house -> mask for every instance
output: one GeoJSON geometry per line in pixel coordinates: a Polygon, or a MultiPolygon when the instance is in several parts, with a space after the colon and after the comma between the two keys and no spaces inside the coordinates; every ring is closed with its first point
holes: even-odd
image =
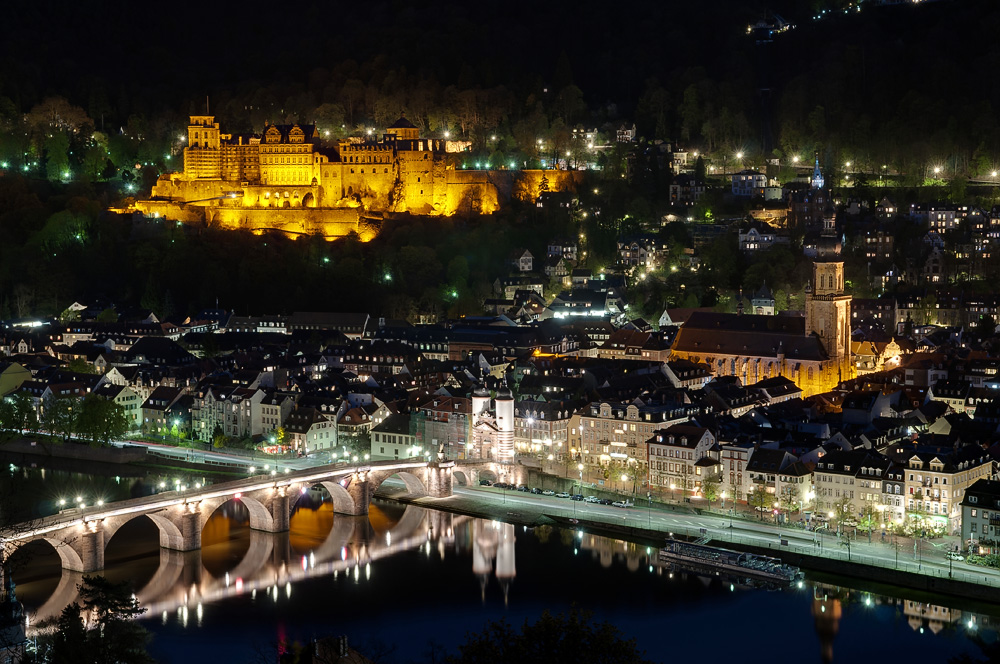
{"type": "Polygon", "coordinates": [[[333,418],[323,413],[316,407],[300,406],[288,414],[285,422],[286,442],[294,450],[304,455],[313,454],[320,451],[330,451],[333,455],[338,444],[336,423],[333,418]]]}
{"type": "Polygon", "coordinates": [[[582,268],[574,268],[571,273],[571,282],[572,288],[588,288],[594,277],[592,272],[590,269],[582,268]]]}
{"type": "Polygon", "coordinates": [[[1000,481],[984,478],[978,480],[968,488],[961,503],[962,514],[961,519],[961,535],[963,547],[971,553],[982,555],[1000,553],[1000,481]]]}
{"type": "Polygon", "coordinates": [[[529,290],[535,292],[544,298],[546,285],[545,280],[536,277],[522,276],[516,276],[514,277],[501,277],[496,279],[493,284],[494,292],[497,296],[509,300],[513,300],[517,290],[529,290]]]}
{"type": "Polygon", "coordinates": [[[550,241],[547,248],[547,256],[550,258],[561,258],[570,261],[576,261],[578,257],[578,246],[575,240],[567,237],[559,237],[550,241]]]}
{"type": "Polygon", "coordinates": [[[715,436],[709,429],[691,424],[676,424],[667,428],[659,430],[646,441],[649,463],[649,482],[651,487],[679,491],[682,496],[696,495],[700,492],[703,479],[718,478],[721,470],[715,436]]]}
{"type": "Polygon", "coordinates": [[[31,375],[30,371],[20,364],[16,362],[0,362],[0,398],[17,391],[24,382],[31,379],[31,375]]]}
{"type": "Polygon", "coordinates": [[[745,169],[737,173],[732,174],[731,179],[732,184],[731,189],[733,195],[741,197],[763,197],[768,184],[767,178],[766,174],[750,169],[745,169]]]}
{"type": "Polygon", "coordinates": [[[697,181],[692,175],[684,174],[675,177],[672,181],[669,190],[670,200],[673,205],[693,205],[700,201],[705,194],[706,188],[704,182],[697,181]]]}
{"type": "Polygon", "coordinates": [[[282,426],[296,404],[296,399],[294,394],[272,391],[267,391],[260,403],[262,432],[265,435],[282,426]]]}
{"type": "Polygon", "coordinates": [[[821,457],[816,465],[813,479],[815,487],[815,507],[819,512],[837,519],[841,523],[859,522],[863,517],[876,518],[880,511],[878,507],[886,497],[883,491],[883,480],[890,466],[890,460],[874,451],[863,449],[849,450],[834,450],[821,457]]]}
{"type": "Polygon", "coordinates": [[[788,236],[777,233],[774,229],[767,225],[762,223],[755,223],[739,231],[739,246],[741,251],[747,254],[751,254],[771,248],[775,244],[788,244],[789,240],[788,236]]]}
{"type": "Polygon", "coordinates": [[[550,257],[546,259],[543,271],[545,275],[551,279],[568,277],[569,271],[566,264],[566,260],[561,257],[550,257]]]}
{"type": "Polygon", "coordinates": [[[619,257],[619,264],[629,267],[644,267],[648,269],[654,269],[663,253],[664,249],[662,242],[654,238],[648,237],[638,237],[640,238],[622,239],[617,242],[619,257]]]}
{"type": "Polygon", "coordinates": [[[985,450],[976,443],[958,447],[933,445],[916,441],[901,443],[889,447],[889,456],[905,467],[905,485],[906,513],[909,518],[925,524],[927,528],[938,527],[948,534],[956,534],[961,531],[962,503],[967,489],[980,479],[990,479],[993,474],[993,462],[985,450]]]}
{"type": "MultiPolygon", "coordinates": [[[[371,455],[373,459],[407,459],[421,457],[426,453],[423,446],[417,444],[417,439],[411,427],[411,418],[409,414],[396,413],[390,415],[383,421],[371,430],[371,455]]],[[[427,453],[431,452],[428,447],[427,453]]]]}
{"type": "Polygon", "coordinates": [[[152,390],[148,397],[140,406],[140,428],[144,433],[164,435],[173,425],[172,420],[177,419],[171,409],[178,401],[184,393],[179,387],[160,386],[152,390]]]}
{"type": "Polygon", "coordinates": [[[260,436],[263,432],[261,409],[260,405],[265,395],[263,389],[226,386],[211,386],[195,397],[192,412],[192,435],[202,441],[211,440],[217,429],[225,435],[235,438],[241,438],[249,436],[260,436]]]}
{"type": "Polygon", "coordinates": [[[522,249],[515,249],[508,257],[508,265],[514,270],[520,272],[531,272],[533,269],[533,256],[529,250],[521,248],[522,249]]]}

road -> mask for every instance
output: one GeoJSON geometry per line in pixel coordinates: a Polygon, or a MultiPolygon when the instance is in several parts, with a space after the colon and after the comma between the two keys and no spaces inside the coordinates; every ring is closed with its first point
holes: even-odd
{"type": "Polygon", "coordinates": [[[892,569],[904,569],[947,578],[951,572],[957,578],[978,577],[981,584],[1000,585],[1000,571],[957,561],[948,561],[944,554],[950,543],[942,545],[928,540],[920,540],[915,550],[913,539],[901,538],[894,544],[892,536],[887,536],[884,544],[876,534],[869,545],[866,536],[848,540],[826,530],[814,531],[782,526],[765,520],[761,521],[704,513],[699,514],[691,510],[675,511],[669,507],[643,505],[641,499],[636,507],[626,509],[520,492],[499,490],[491,487],[456,487],[452,490],[456,495],[476,499],[502,500],[504,504],[532,512],[557,514],[657,530],[667,533],[677,532],[687,535],[700,535],[702,530],[716,542],[734,541],[777,550],[787,546],[811,555],[845,558],[848,552],[851,560],[875,564],[892,569]]]}
{"type": "MultiPolygon", "coordinates": [[[[953,545],[947,540],[942,544],[924,540],[888,537],[886,542],[880,542],[876,536],[870,544],[866,537],[848,540],[826,530],[813,531],[781,526],[768,521],[729,517],[705,512],[700,514],[683,506],[645,505],[640,498],[636,507],[626,509],[490,487],[468,487],[456,485],[453,490],[456,495],[472,499],[489,500],[539,513],[552,513],[604,521],[642,528],[693,535],[701,534],[702,529],[714,540],[740,542],[766,548],[794,547],[803,553],[841,557],[847,552],[853,560],[863,560],[889,568],[899,568],[946,577],[953,572],[956,578],[979,577],[979,582],[1000,585],[1000,571],[945,559],[944,552],[953,545]]],[[[296,470],[329,464],[326,458],[304,457],[275,461],[211,451],[201,451],[142,441],[127,441],[116,445],[138,445],[146,447],[157,454],[190,462],[261,469],[263,464],[273,465],[280,472],[285,468],[296,470]]]]}
{"type": "Polygon", "coordinates": [[[157,443],[145,441],[116,441],[111,444],[118,447],[129,446],[145,447],[157,455],[188,462],[219,466],[233,466],[247,468],[254,467],[260,470],[265,465],[269,465],[281,470],[287,467],[292,470],[299,470],[321,465],[327,465],[327,461],[309,457],[281,459],[277,460],[211,451],[203,451],[157,443]]]}

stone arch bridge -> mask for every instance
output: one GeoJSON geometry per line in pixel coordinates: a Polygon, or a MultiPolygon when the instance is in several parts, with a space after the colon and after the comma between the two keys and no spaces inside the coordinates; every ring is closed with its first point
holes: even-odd
{"type": "MultiPolygon", "coordinates": [[[[5,557],[24,544],[38,540],[49,542],[58,554],[64,569],[86,573],[103,569],[105,544],[125,523],[145,515],[158,527],[160,547],[168,550],[189,551],[200,549],[202,529],[217,509],[229,501],[241,501],[249,512],[250,529],[267,532],[283,532],[289,529],[290,516],[299,494],[317,485],[324,487],[331,497],[335,513],[350,515],[366,515],[372,497],[380,485],[391,477],[398,476],[406,486],[408,496],[444,498],[452,495],[455,461],[381,461],[360,465],[339,464],[270,475],[263,475],[207,486],[198,490],[170,491],[151,496],[80,509],[70,509],[32,523],[10,529],[6,535],[0,534],[0,546],[5,557]]],[[[467,470],[478,477],[478,466],[467,470]]]]}

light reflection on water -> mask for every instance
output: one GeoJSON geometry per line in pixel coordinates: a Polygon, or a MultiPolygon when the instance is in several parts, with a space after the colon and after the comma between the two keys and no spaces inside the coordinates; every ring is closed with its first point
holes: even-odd
{"type": "MultiPolygon", "coordinates": [[[[131,581],[142,604],[150,610],[143,623],[157,635],[153,653],[176,660],[195,643],[207,659],[213,656],[229,661],[251,661],[250,650],[272,644],[283,635],[295,640],[348,632],[355,641],[380,638],[415,653],[433,637],[446,648],[454,648],[466,631],[480,629],[484,621],[505,617],[515,624],[537,617],[544,608],[562,610],[575,603],[619,624],[627,637],[636,638],[654,661],[699,652],[689,638],[725,621],[728,637],[712,645],[717,654],[739,656],[740,663],[758,661],[746,648],[771,642],[767,634],[781,624],[782,640],[810,655],[790,661],[840,661],[872,654],[854,650],[856,642],[873,641],[898,654],[910,652],[942,661],[950,654],[970,650],[967,634],[981,634],[992,640],[999,610],[948,607],[950,601],[916,596],[897,597],[811,581],[802,589],[768,593],[659,566],[655,548],[551,527],[527,528],[380,501],[373,503],[369,517],[334,516],[330,502],[307,496],[292,515],[290,533],[270,534],[249,530],[247,510],[237,502],[226,503],[205,523],[200,551],[181,553],[159,549],[156,525],[142,517],[122,527],[107,545],[105,576],[114,581],[131,581]],[[666,648],[662,642],[665,623],[677,632],[666,648]]],[[[55,553],[38,545],[15,573],[20,599],[31,609],[54,615],[73,599],[72,582],[80,576],[61,571],[55,553]]]]}

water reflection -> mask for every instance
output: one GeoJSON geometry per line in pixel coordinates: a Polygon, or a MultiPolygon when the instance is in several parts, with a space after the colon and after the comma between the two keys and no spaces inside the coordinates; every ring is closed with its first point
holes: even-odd
{"type": "MultiPolygon", "coordinates": [[[[642,591],[652,598],[642,612],[664,614],[701,604],[701,611],[733,609],[733,597],[775,598],[781,602],[775,620],[810,620],[822,662],[833,662],[835,652],[852,644],[841,633],[849,616],[879,617],[882,630],[887,620],[930,638],[953,636],[982,635],[994,640],[998,609],[939,600],[897,589],[865,589],[812,580],[783,593],[762,593],[722,578],[660,564],[656,548],[612,538],[545,526],[534,529],[383,501],[374,502],[368,517],[334,515],[329,500],[318,494],[302,498],[292,517],[290,533],[274,534],[249,530],[246,509],[235,501],[218,510],[205,525],[201,551],[181,552],[159,549],[156,528],[145,518],[128,523],[108,544],[106,577],[134,582],[139,602],[164,629],[201,627],[213,605],[237,608],[250,601],[256,624],[280,623],[293,606],[302,613],[334,611],[360,619],[387,603],[386,586],[413,594],[403,605],[411,611],[433,601],[455,604],[455,611],[476,614],[467,594],[470,590],[483,615],[549,606],[568,596],[603,602],[615,591],[617,605],[627,606],[642,591]],[[335,606],[328,606],[329,590],[315,598],[316,579],[329,579],[337,590],[335,606]],[[491,587],[502,592],[502,605],[492,599],[491,587]]],[[[76,599],[81,575],[60,569],[57,563],[40,554],[15,573],[19,596],[31,612],[32,630],[76,599]]]]}

